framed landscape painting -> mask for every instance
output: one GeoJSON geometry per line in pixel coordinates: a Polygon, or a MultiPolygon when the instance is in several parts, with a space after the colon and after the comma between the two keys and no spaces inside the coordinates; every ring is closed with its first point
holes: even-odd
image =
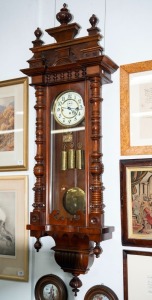
{"type": "Polygon", "coordinates": [[[122,244],[125,245],[131,246],[152,247],[152,159],[140,159],[120,160],[120,175],[121,209],[122,238],[122,244]]]}
{"type": "Polygon", "coordinates": [[[28,80],[27,76],[22,78],[12,79],[13,80],[0,81],[0,171],[26,170],[28,166],[28,143],[27,145],[28,138],[28,80]]]}
{"type": "Polygon", "coordinates": [[[1,176],[0,179],[0,279],[11,280],[24,281],[28,281],[28,235],[26,229],[28,211],[27,207],[28,189],[28,182],[27,176],[1,176]]]}

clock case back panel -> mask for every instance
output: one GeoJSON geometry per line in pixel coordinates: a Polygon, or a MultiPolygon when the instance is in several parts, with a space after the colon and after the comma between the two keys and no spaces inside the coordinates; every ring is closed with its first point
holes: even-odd
{"type": "MultiPolygon", "coordinates": [[[[35,106],[36,114],[36,140],[37,152],[35,157],[36,163],[34,169],[34,174],[36,178],[36,182],[33,189],[35,194],[33,206],[33,211],[31,212],[30,223],[27,227],[31,235],[36,238],[35,248],[38,252],[42,245],[40,239],[46,236],[52,236],[55,241],[55,260],[65,272],[71,272],[74,276],[70,283],[76,295],[82,284],[78,276],[87,272],[92,264],[95,257],[98,257],[102,252],[100,245],[101,241],[111,238],[114,227],[109,227],[104,225],[103,185],[102,180],[103,166],[102,162],[101,135],[101,90],[102,84],[111,83],[111,74],[116,71],[118,67],[110,58],[102,54],[103,50],[99,43],[102,37],[99,33],[100,30],[96,27],[97,19],[94,14],[90,19],[91,26],[88,30],[88,36],[77,38],[75,37],[81,27],[76,23],[68,24],[72,17],[64,3],[62,10],[57,14],[57,19],[61,24],[60,26],[46,30],[48,34],[55,38],[56,42],[48,45],[43,45],[41,38],[42,31],[38,28],[35,32],[36,40],[33,41],[33,48],[31,48],[33,55],[29,62],[29,68],[20,70],[31,78],[31,85],[35,87],[36,102],[35,106]],[[62,135],[54,134],[50,132],[59,128],[59,124],[53,120],[54,116],[51,112],[55,100],[58,95],[66,90],[71,90],[77,92],[82,96],[85,107],[85,118],[83,122],[85,123],[85,131],[79,132],[73,132],[74,140],[80,137],[85,153],[85,166],[84,170],[68,170],[64,172],[60,170],[60,166],[59,157],[62,150],[62,135]],[[64,190],[77,186],[85,191],[85,211],[81,209],[73,214],[69,214],[63,205],[64,190]]],[[[82,126],[79,123],[76,127],[82,126]]]]}
{"type": "MultiPolygon", "coordinates": [[[[50,211],[58,210],[59,215],[58,219],[55,223],[62,224],[71,224],[72,219],[74,219],[74,223],[76,226],[76,220],[78,217],[80,225],[80,218],[82,226],[86,226],[86,220],[84,208],[83,201],[78,207],[80,209],[79,213],[71,214],[67,211],[63,202],[64,196],[66,192],[69,188],[78,187],[87,194],[89,189],[87,180],[85,180],[85,170],[88,164],[89,158],[90,148],[86,149],[85,144],[90,145],[88,139],[88,135],[85,134],[85,118],[76,126],[72,127],[64,127],[56,122],[52,112],[51,117],[52,117],[53,131],[52,137],[50,140],[50,153],[48,151],[48,164],[53,163],[50,166],[50,181],[51,185],[50,190],[50,195],[52,199],[50,203],[52,210],[50,206],[50,211]],[[65,135],[64,130],[72,135],[72,140],[74,147],[73,151],[76,152],[78,148],[78,143],[82,143],[82,149],[85,149],[85,160],[84,162],[85,168],[79,169],[76,166],[72,168],[68,168],[68,165],[66,170],[61,170],[61,155],[63,148],[63,139],[65,135]],[[49,162],[50,155],[52,150],[52,158],[50,163],[49,162]],[[62,131],[59,135],[59,133],[54,134],[54,132],[58,132],[58,130],[62,131]],[[83,130],[80,129],[84,128],[83,130]],[[81,208],[82,203],[82,210],[81,208]]],[[[48,110],[52,111],[51,107],[54,103],[54,99],[61,93],[68,88],[64,84],[59,86],[55,87],[48,88],[50,96],[47,98],[53,99],[53,103],[49,102],[48,105],[52,104],[50,108],[48,106],[48,110]]],[[[68,90],[75,91],[80,94],[85,102],[85,89],[86,83],[84,82],[79,84],[78,86],[78,82],[69,84],[68,90]]],[[[71,199],[68,204],[69,211],[76,211],[72,210],[72,206],[77,204],[71,199]]],[[[69,144],[67,141],[65,152],[68,152],[71,142],[69,144]]],[[[54,212],[49,216],[53,223],[54,212]]],[[[88,207],[87,202],[84,207],[88,207]]],[[[85,200],[86,201],[88,197],[86,197],[85,200]]],[[[86,108],[87,102],[85,106],[86,108]]],[[[50,130],[51,133],[51,127],[50,130]]],[[[51,222],[51,220],[48,221],[51,222]]]]}

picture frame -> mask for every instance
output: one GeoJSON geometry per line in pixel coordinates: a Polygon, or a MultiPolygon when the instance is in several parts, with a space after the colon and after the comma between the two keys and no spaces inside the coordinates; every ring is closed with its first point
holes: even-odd
{"type": "Polygon", "coordinates": [[[28,281],[28,234],[26,230],[27,219],[28,213],[27,205],[28,201],[28,177],[24,175],[16,175],[12,176],[0,176],[0,279],[9,280],[13,280],[22,282],[24,281],[28,281]]]}
{"type": "Polygon", "coordinates": [[[149,158],[145,159],[132,159],[120,160],[120,187],[121,209],[121,218],[122,240],[122,245],[144,247],[152,247],[152,215],[151,217],[152,203],[152,159],[149,158]]]}
{"type": "Polygon", "coordinates": [[[28,166],[28,77],[23,77],[4,81],[0,81],[0,171],[14,171],[27,170],[28,166]]]}
{"type": "Polygon", "coordinates": [[[151,132],[152,118],[151,119],[152,111],[151,101],[152,77],[152,60],[148,60],[150,61],[146,61],[122,65],[120,67],[120,129],[121,151],[121,156],[136,155],[147,155],[152,153],[152,136],[151,132]]]}
{"type": "Polygon", "coordinates": [[[115,294],[113,290],[106,286],[102,284],[100,285],[96,285],[90,288],[87,292],[84,298],[84,300],[118,300],[118,298],[116,294],[115,294]]]}
{"type": "Polygon", "coordinates": [[[152,294],[152,272],[151,274],[152,266],[152,252],[140,251],[123,250],[123,271],[124,293],[124,300],[132,300],[136,299],[141,300],[151,300],[152,294]]]}
{"type": "Polygon", "coordinates": [[[56,275],[52,274],[49,274],[42,276],[37,282],[35,286],[35,299],[38,300],[46,300],[50,299],[59,300],[66,300],[68,299],[68,295],[66,286],[62,279],[56,275]],[[51,297],[52,295],[52,299],[51,297]]]}

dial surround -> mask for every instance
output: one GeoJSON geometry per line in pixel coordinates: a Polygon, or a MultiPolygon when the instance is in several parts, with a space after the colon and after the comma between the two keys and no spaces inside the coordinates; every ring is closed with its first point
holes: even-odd
{"type": "Polygon", "coordinates": [[[53,111],[54,117],[58,124],[59,124],[65,127],[72,127],[77,125],[82,122],[83,118],[84,120],[85,111],[85,107],[83,101],[83,100],[80,94],[74,91],[70,90],[60,93],[58,96],[55,100],[53,107],[53,111]]]}

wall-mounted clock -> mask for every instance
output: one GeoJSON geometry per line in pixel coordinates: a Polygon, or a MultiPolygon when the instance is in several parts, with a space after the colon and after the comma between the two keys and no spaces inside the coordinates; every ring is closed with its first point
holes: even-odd
{"type": "Polygon", "coordinates": [[[90,18],[91,28],[88,29],[88,36],[75,38],[80,28],[77,23],[69,23],[72,18],[65,4],[57,16],[60,26],[46,30],[57,42],[45,46],[40,38],[42,33],[38,27],[35,33],[36,39],[31,50],[34,54],[29,61],[29,68],[21,71],[31,78],[31,85],[36,89],[36,140],[37,152],[35,157],[36,163],[34,169],[36,180],[34,188],[35,195],[30,222],[27,228],[36,239],[35,247],[38,252],[41,247],[41,237],[52,236],[55,241],[55,259],[64,271],[72,273],[73,277],[70,283],[76,296],[82,284],[78,276],[87,272],[92,264],[95,256],[98,257],[102,251],[100,245],[101,241],[111,238],[114,228],[105,226],[104,221],[103,188],[102,177],[103,169],[101,143],[101,88],[103,84],[111,83],[111,74],[116,71],[118,67],[110,58],[102,54],[103,50],[99,43],[101,36],[98,27],[96,27],[97,19],[95,15],[90,18]]]}

